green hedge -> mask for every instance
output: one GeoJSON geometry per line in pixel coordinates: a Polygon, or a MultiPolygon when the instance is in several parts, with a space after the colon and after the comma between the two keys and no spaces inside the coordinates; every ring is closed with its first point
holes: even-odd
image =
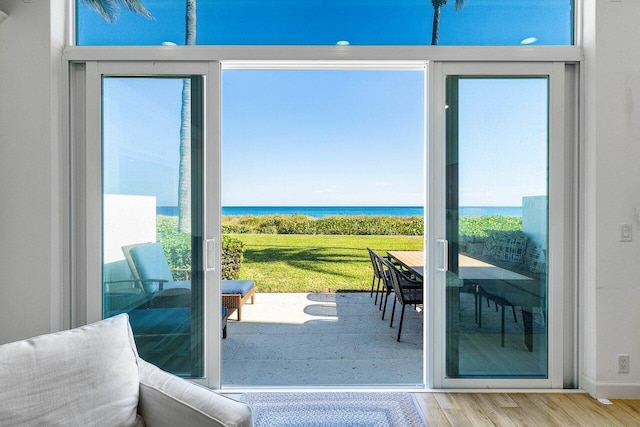
{"type": "Polygon", "coordinates": [[[316,235],[409,235],[414,236],[423,234],[423,219],[419,217],[364,216],[332,216],[321,218],[315,218],[303,215],[275,215],[271,216],[225,216],[222,220],[222,234],[293,234],[316,235]]]}
{"type": "Polygon", "coordinates": [[[158,240],[162,243],[169,266],[173,271],[174,280],[184,280],[188,279],[191,268],[191,235],[186,233],[177,233],[177,218],[175,221],[175,225],[173,225],[172,217],[167,217],[171,219],[163,220],[158,220],[157,226],[158,236],[158,240]]]}
{"type": "Polygon", "coordinates": [[[461,217],[459,224],[459,237],[460,251],[469,254],[477,254],[483,252],[484,245],[490,234],[497,231],[502,232],[522,232],[522,217],[508,217],[495,215],[497,216],[465,217],[461,217]]]}
{"type": "Polygon", "coordinates": [[[522,231],[522,217],[508,217],[495,215],[493,216],[467,217],[461,217],[459,224],[459,235],[466,238],[471,241],[474,241],[475,239],[484,240],[488,237],[490,231],[522,231]]]}
{"type": "Polygon", "coordinates": [[[222,279],[237,280],[239,276],[239,273],[243,259],[244,247],[244,243],[241,241],[225,235],[222,238],[222,255],[221,259],[222,271],[222,279]]]}
{"type": "MultiPolygon", "coordinates": [[[[272,216],[224,216],[222,220],[222,234],[297,234],[320,235],[406,235],[410,236],[423,235],[423,217],[358,216],[333,216],[321,218],[317,218],[301,215],[274,215],[272,216]]],[[[507,217],[495,215],[476,217],[460,217],[459,231],[460,237],[470,241],[486,239],[488,231],[513,231],[522,229],[522,217],[507,217]]]]}
{"type": "MultiPolygon", "coordinates": [[[[423,217],[358,216],[333,216],[319,219],[302,215],[276,215],[274,216],[225,216],[222,220],[222,230],[223,234],[221,263],[223,279],[237,279],[243,259],[244,245],[242,241],[233,238],[228,234],[338,235],[419,236],[423,234],[423,217]]],[[[522,231],[522,217],[484,216],[481,217],[461,217],[459,224],[459,241],[462,251],[469,253],[481,252],[485,241],[491,231],[522,231]]],[[[158,216],[157,228],[159,241],[163,244],[170,267],[175,270],[185,269],[189,270],[191,266],[191,235],[177,232],[177,217],[158,216]]],[[[185,279],[184,273],[176,272],[174,276],[176,280],[185,279]]]]}

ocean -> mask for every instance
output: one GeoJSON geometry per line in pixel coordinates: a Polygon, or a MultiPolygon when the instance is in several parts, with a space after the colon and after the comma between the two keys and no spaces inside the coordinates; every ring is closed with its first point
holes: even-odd
{"type": "MultiPolygon", "coordinates": [[[[264,215],[284,215],[299,214],[319,218],[330,216],[353,216],[357,215],[374,216],[397,216],[402,217],[423,216],[423,207],[416,206],[406,207],[366,206],[362,207],[350,206],[321,206],[301,207],[289,206],[275,207],[267,206],[243,207],[222,207],[222,216],[251,215],[257,216],[264,215]]],[[[460,216],[477,217],[487,215],[494,215],[522,217],[522,208],[517,206],[511,207],[492,207],[460,207],[460,216]]],[[[159,206],[156,214],[174,216],[178,216],[178,208],[174,206],[159,206]]]]}

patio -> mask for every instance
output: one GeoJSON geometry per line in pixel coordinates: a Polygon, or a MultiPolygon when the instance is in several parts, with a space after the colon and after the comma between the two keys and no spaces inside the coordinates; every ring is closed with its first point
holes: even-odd
{"type": "MultiPolygon", "coordinates": [[[[398,321],[394,319],[394,328],[389,327],[391,301],[384,321],[368,292],[339,292],[335,293],[261,293],[256,295],[256,304],[244,304],[242,321],[228,320],[228,338],[222,341],[222,386],[227,387],[240,387],[389,386],[422,384],[422,312],[407,308],[400,342],[396,342],[398,321]]],[[[511,313],[507,313],[504,347],[500,345],[500,312],[493,308],[483,310],[483,325],[480,329],[475,321],[474,298],[472,294],[462,293],[460,297],[459,367],[467,376],[481,375],[488,370],[497,373],[519,373],[526,376],[539,371],[545,362],[546,346],[546,328],[535,321],[534,347],[539,350],[530,353],[523,342],[521,313],[517,323],[513,321],[511,313]]],[[[395,313],[398,320],[400,305],[395,313]]]]}
{"type": "MultiPolygon", "coordinates": [[[[222,341],[222,385],[228,387],[294,386],[351,386],[417,384],[422,383],[422,313],[410,309],[406,310],[401,342],[396,342],[398,321],[394,320],[394,328],[388,327],[392,304],[391,297],[384,321],[368,292],[340,293],[265,293],[256,295],[256,304],[244,304],[242,322],[230,320],[228,324],[228,338],[222,341]]],[[[395,316],[399,320],[400,305],[395,316]]]]}

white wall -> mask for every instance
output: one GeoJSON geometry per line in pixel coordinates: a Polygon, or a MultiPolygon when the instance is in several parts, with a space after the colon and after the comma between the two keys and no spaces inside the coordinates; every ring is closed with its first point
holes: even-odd
{"type": "Polygon", "coordinates": [[[586,10],[585,30],[588,35],[595,27],[595,37],[589,35],[585,38],[586,76],[585,120],[586,128],[584,156],[586,161],[584,231],[583,285],[582,290],[585,306],[583,314],[583,385],[593,394],[599,397],[640,397],[640,224],[635,216],[634,205],[640,202],[640,51],[637,46],[640,35],[637,28],[640,15],[640,2],[627,0],[614,2],[610,1],[589,0],[585,2],[586,10]],[[635,233],[633,242],[625,243],[619,241],[621,223],[633,223],[635,233]],[[617,374],[617,354],[629,354],[631,371],[627,374],[617,374]]]}
{"type": "Polygon", "coordinates": [[[157,242],[156,230],[156,198],[151,196],[105,194],[103,200],[104,229],[103,240],[103,263],[108,263],[125,259],[122,246],[140,243],[157,242]]]}
{"type": "Polygon", "coordinates": [[[64,207],[62,198],[61,173],[60,127],[62,122],[60,112],[61,51],[64,38],[64,1],[27,3],[11,0],[0,0],[0,9],[9,14],[8,18],[0,24],[0,343],[60,329],[63,325],[62,310],[62,234],[61,211],[64,207]],[[57,9],[52,16],[51,8],[57,9]]]}

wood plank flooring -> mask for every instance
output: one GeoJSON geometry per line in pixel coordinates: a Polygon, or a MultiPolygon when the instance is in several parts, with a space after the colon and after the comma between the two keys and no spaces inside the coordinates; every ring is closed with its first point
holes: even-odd
{"type": "Polygon", "coordinates": [[[577,393],[413,393],[428,426],[545,426],[640,426],[640,400],[612,400],[612,405],[605,405],[587,394],[577,393]]]}

